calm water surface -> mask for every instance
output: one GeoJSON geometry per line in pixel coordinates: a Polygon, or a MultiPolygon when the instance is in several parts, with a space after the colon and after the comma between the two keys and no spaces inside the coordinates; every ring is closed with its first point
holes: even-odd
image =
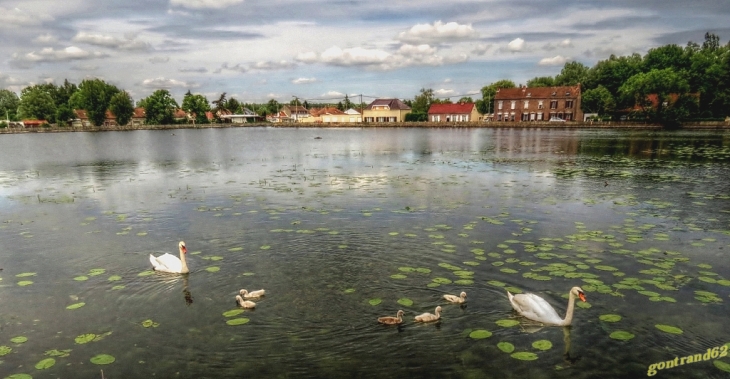
{"type": "MultiPolygon", "coordinates": [[[[652,364],[701,353],[729,342],[730,284],[730,133],[677,133],[555,130],[379,129],[236,129],[2,135],[0,148],[0,378],[22,373],[37,378],[98,378],[160,377],[201,378],[248,377],[324,378],[356,377],[401,378],[545,378],[644,377],[652,364]],[[568,290],[579,284],[589,299],[576,309],[572,328],[536,327],[514,316],[504,290],[538,293],[564,315],[568,290]],[[148,254],[174,253],[179,239],[188,243],[189,276],[151,273],[148,254]],[[235,296],[239,289],[267,289],[255,310],[236,314],[235,296]],[[442,305],[442,318],[438,323],[416,324],[413,317],[442,305]],[[405,310],[404,326],[380,326],[375,319],[405,310]],[[446,304],[443,294],[468,293],[466,305],[446,304]],[[107,366],[91,363],[101,353],[115,357],[107,366]],[[537,341],[549,341],[552,346],[543,351],[537,341]],[[227,322],[243,318],[249,322],[231,326],[227,322]]],[[[657,378],[719,378],[728,376],[730,356],[658,370],[657,378]]]]}

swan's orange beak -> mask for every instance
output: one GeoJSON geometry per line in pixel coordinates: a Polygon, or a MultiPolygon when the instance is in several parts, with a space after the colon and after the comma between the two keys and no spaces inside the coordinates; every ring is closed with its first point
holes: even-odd
{"type": "Polygon", "coordinates": [[[182,246],[182,250],[184,254],[187,254],[187,250],[185,246],[182,246]]]}
{"type": "Polygon", "coordinates": [[[584,293],[580,292],[579,291],[579,295],[578,293],[580,299],[584,302],[586,302],[586,297],[584,293]]]}

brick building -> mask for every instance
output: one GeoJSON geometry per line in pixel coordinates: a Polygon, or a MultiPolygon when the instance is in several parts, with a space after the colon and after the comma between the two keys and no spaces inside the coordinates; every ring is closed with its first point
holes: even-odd
{"type": "Polygon", "coordinates": [[[583,114],[581,107],[581,92],[580,85],[574,86],[548,87],[536,87],[532,88],[522,87],[497,90],[494,101],[494,121],[547,121],[554,117],[567,121],[583,121],[583,114]]]}

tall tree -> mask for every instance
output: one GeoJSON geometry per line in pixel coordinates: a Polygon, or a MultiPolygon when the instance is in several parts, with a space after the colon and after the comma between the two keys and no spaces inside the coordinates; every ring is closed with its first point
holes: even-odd
{"type": "Polygon", "coordinates": [[[19,102],[18,111],[18,117],[26,119],[32,119],[45,120],[54,123],[57,109],[52,97],[43,86],[31,86],[22,90],[19,102]]]}
{"type": "Polygon", "coordinates": [[[355,104],[349,99],[348,95],[345,95],[345,97],[342,103],[343,103],[343,109],[341,110],[347,110],[355,107],[355,104]]]}
{"type": "Polygon", "coordinates": [[[210,111],[210,105],[206,97],[200,94],[193,94],[188,91],[183,98],[182,107],[188,114],[194,114],[196,122],[200,124],[209,122],[206,116],[206,112],[210,111]]]}
{"type": "Polygon", "coordinates": [[[113,96],[121,91],[118,88],[100,79],[91,79],[82,81],[79,86],[78,92],[78,96],[72,95],[70,99],[79,106],[86,111],[90,121],[97,126],[102,125],[106,117],[106,112],[109,108],[110,101],[113,96]]]}
{"type": "Polygon", "coordinates": [[[628,79],[619,89],[621,96],[633,100],[634,104],[641,107],[641,113],[651,121],[659,122],[666,126],[677,126],[681,121],[689,116],[692,110],[689,106],[690,104],[689,85],[685,79],[671,68],[660,70],[653,69],[647,73],[639,73],[628,79]]]}
{"type": "Polygon", "coordinates": [[[561,71],[561,73],[556,76],[554,83],[555,86],[574,86],[579,84],[584,85],[588,78],[590,68],[579,62],[573,61],[566,63],[561,71]]]}
{"type": "Polygon", "coordinates": [[[167,89],[155,90],[150,96],[139,101],[138,106],[145,108],[147,124],[159,125],[172,124],[174,123],[174,113],[178,108],[178,104],[167,89]]]}
{"type": "Polygon", "coordinates": [[[130,95],[125,91],[121,91],[116,94],[110,99],[109,108],[114,115],[116,116],[118,125],[127,125],[131,119],[134,113],[133,101],[130,95]]]}
{"type": "Polygon", "coordinates": [[[620,57],[612,55],[606,60],[600,61],[593,66],[590,71],[588,82],[584,88],[587,89],[597,88],[598,85],[602,85],[611,92],[614,96],[618,93],[618,89],[631,77],[641,72],[643,62],[642,57],[638,54],[634,54],[630,56],[620,57]]]}
{"type": "Polygon", "coordinates": [[[480,113],[485,114],[489,113],[493,113],[493,109],[494,99],[497,90],[504,88],[504,89],[515,88],[516,86],[514,82],[510,80],[500,80],[490,84],[486,86],[482,87],[481,91],[482,95],[482,103],[483,109],[478,109],[480,113]]]}
{"type": "Polygon", "coordinates": [[[536,77],[527,81],[526,86],[529,87],[551,87],[556,85],[555,83],[555,79],[551,77],[547,76],[543,77],[536,77]]]}
{"type": "Polygon", "coordinates": [[[4,119],[8,118],[11,120],[16,120],[17,118],[16,114],[19,104],[19,99],[18,95],[14,92],[6,89],[0,89],[0,119],[4,119]]]}
{"type": "Polygon", "coordinates": [[[415,96],[411,106],[413,113],[427,113],[430,106],[435,100],[434,96],[434,92],[432,88],[427,89],[422,87],[419,95],[415,96]]]}
{"type": "Polygon", "coordinates": [[[587,113],[597,113],[601,116],[605,116],[612,115],[616,109],[616,103],[613,96],[606,88],[600,85],[596,88],[587,90],[583,92],[581,102],[582,110],[587,113]]]}

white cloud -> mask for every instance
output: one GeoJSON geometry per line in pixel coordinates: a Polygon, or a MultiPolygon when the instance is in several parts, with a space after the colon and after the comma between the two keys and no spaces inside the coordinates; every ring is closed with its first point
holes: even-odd
{"type": "Polygon", "coordinates": [[[177,6],[194,9],[220,9],[228,7],[234,5],[238,4],[243,3],[244,0],[170,0],[170,5],[177,6]]]}
{"type": "Polygon", "coordinates": [[[573,60],[569,57],[564,57],[560,55],[556,55],[558,56],[548,58],[544,58],[540,60],[538,64],[544,66],[550,66],[563,65],[567,62],[573,60]]]}
{"type": "Polygon", "coordinates": [[[439,89],[434,91],[434,94],[438,96],[444,96],[451,95],[455,93],[455,91],[451,89],[439,89]]]}
{"type": "Polygon", "coordinates": [[[562,41],[558,44],[558,46],[563,47],[573,47],[573,45],[570,39],[566,39],[562,41]]]}
{"type": "Polygon", "coordinates": [[[25,12],[19,8],[9,9],[0,6],[0,28],[5,27],[24,26],[39,25],[47,21],[52,21],[54,18],[49,15],[35,11],[31,12],[25,12]]]}
{"type": "Polygon", "coordinates": [[[307,84],[316,82],[318,80],[315,78],[298,78],[291,81],[294,84],[307,84]]]}
{"type": "Polygon", "coordinates": [[[72,70],[81,71],[93,71],[98,69],[99,68],[97,65],[87,64],[78,64],[71,67],[72,70]]]}
{"type": "Polygon", "coordinates": [[[146,79],[142,82],[142,86],[149,88],[159,89],[182,88],[194,88],[199,86],[198,84],[185,82],[173,79],[169,79],[162,77],[151,79],[146,79]]]}
{"type": "Polygon", "coordinates": [[[336,46],[331,47],[318,55],[313,52],[299,54],[297,59],[306,63],[320,63],[328,65],[349,67],[354,66],[363,66],[370,69],[387,70],[413,66],[435,66],[466,61],[468,57],[464,54],[451,54],[445,57],[436,54],[437,49],[427,44],[414,45],[408,44],[403,44],[393,53],[378,49],[370,49],[359,47],[343,49],[336,46]]]}
{"type": "Polygon", "coordinates": [[[102,34],[95,34],[83,32],[79,32],[72,40],[75,42],[79,42],[99,46],[124,50],[146,50],[150,48],[149,44],[139,40],[130,37],[122,39],[102,34]]]}
{"type": "Polygon", "coordinates": [[[321,95],[324,97],[335,98],[342,97],[346,96],[342,93],[337,91],[329,91],[321,95]]]}
{"type": "Polygon", "coordinates": [[[426,44],[417,45],[403,44],[398,50],[398,54],[408,57],[411,56],[421,56],[432,55],[436,53],[436,49],[426,44]]]}
{"type": "Polygon", "coordinates": [[[306,52],[302,53],[299,53],[296,57],[295,59],[303,63],[313,63],[317,62],[318,57],[316,53],[314,52],[306,52]]]}
{"type": "Polygon", "coordinates": [[[45,48],[37,52],[35,51],[22,55],[15,53],[12,57],[12,61],[19,64],[28,63],[56,62],[91,59],[105,57],[108,55],[98,52],[92,52],[86,51],[74,46],[71,46],[61,50],[57,50],[53,48],[45,48]]]}
{"type": "Polygon", "coordinates": [[[352,66],[377,64],[385,62],[390,56],[390,54],[382,50],[374,49],[367,49],[359,47],[343,49],[336,46],[333,46],[326,50],[320,55],[320,59],[322,62],[338,66],[352,66]]]}
{"type": "Polygon", "coordinates": [[[197,67],[195,68],[182,68],[178,69],[179,72],[188,73],[206,73],[208,70],[206,68],[202,67],[197,67]]]}
{"type": "Polygon", "coordinates": [[[43,34],[45,35],[40,35],[34,39],[33,40],[34,43],[39,44],[47,45],[54,44],[58,41],[57,37],[53,36],[49,34],[43,34]]]}
{"type": "Polygon", "coordinates": [[[249,68],[259,70],[270,70],[291,69],[296,67],[295,62],[290,62],[285,60],[279,61],[261,61],[251,65],[249,68]]]}
{"type": "Polygon", "coordinates": [[[524,50],[525,46],[525,41],[521,38],[517,38],[509,42],[509,43],[507,47],[509,51],[511,51],[515,52],[524,50]]]}
{"type": "Polygon", "coordinates": [[[215,70],[214,73],[220,73],[224,70],[235,71],[235,72],[244,73],[248,71],[248,68],[240,64],[236,64],[235,66],[231,66],[227,63],[223,63],[221,67],[215,70]]]}
{"type": "Polygon", "coordinates": [[[476,55],[481,56],[485,54],[491,47],[491,45],[487,44],[478,44],[471,52],[476,55]]]}
{"type": "Polygon", "coordinates": [[[453,41],[476,38],[478,34],[470,24],[461,25],[455,22],[444,23],[440,20],[430,24],[418,24],[412,27],[407,32],[401,32],[398,36],[398,40],[409,43],[431,43],[453,41]]]}

